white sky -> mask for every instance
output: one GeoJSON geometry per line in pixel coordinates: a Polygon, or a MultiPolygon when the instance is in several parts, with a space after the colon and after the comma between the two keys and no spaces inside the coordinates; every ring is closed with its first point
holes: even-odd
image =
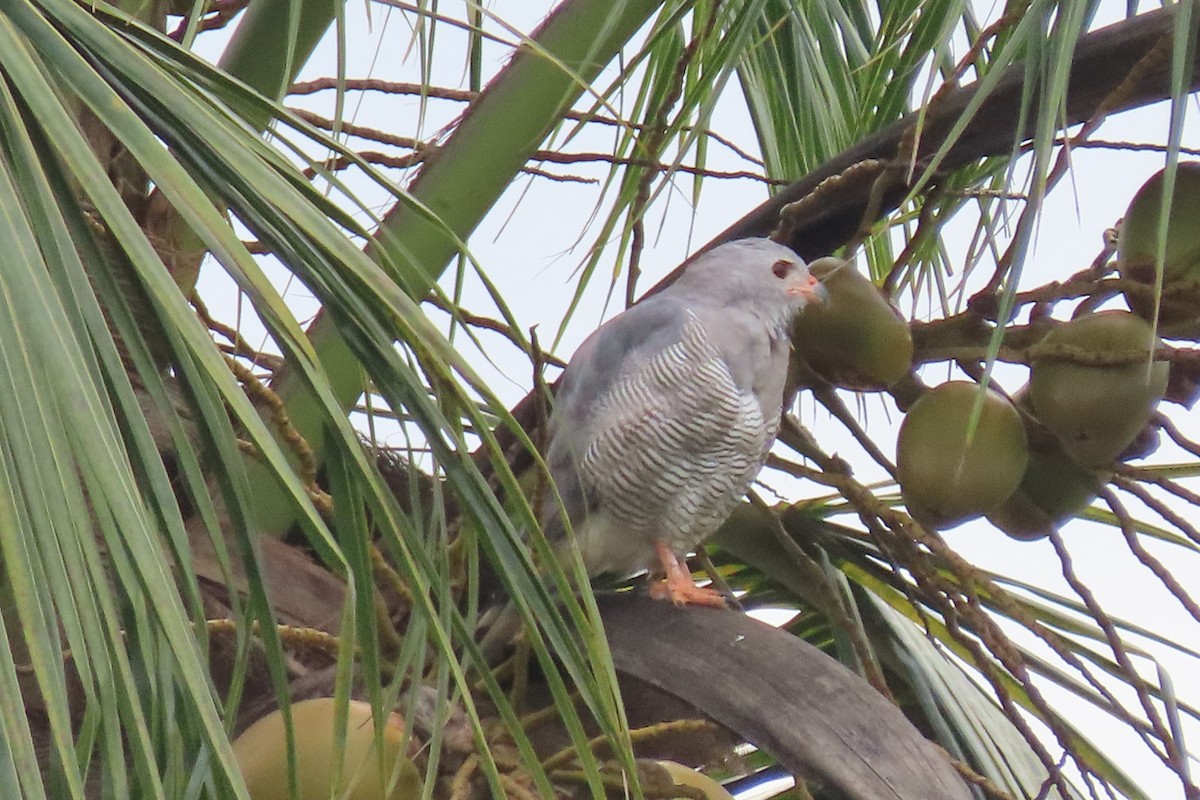
{"type": "MultiPolygon", "coordinates": [[[[470,247],[527,331],[536,324],[544,346],[551,342],[574,288],[572,276],[594,234],[578,238],[596,204],[596,187],[523,177],[470,239],[470,247]]],[[[1025,267],[1024,285],[1033,286],[1064,277],[1086,266],[1099,250],[1101,232],[1120,217],[1137,187],[1163,164],[1163,154],[1084,150],[1075,153],[1073,174],[1049,197],[1036,245],[1025,267]]],[[[1198,625],[1149,572],[1131,557],[1118,530],[1075,520],[1062,530],[1078,573],[1109,612],[1173,636],[1193,648],[1200,648],[1198,625]]],[[[692,251],[767,198],[764,187],[752,181],[710,180],[695,208],[690,206],[691,180],[683,177],[675,194],[648,226],[652,241],[642,260],[642,288],[648,288],[692,251]]],[[[351,3],[347,75],[411,81],[419,79],[416,50],[408,51],[409,24],[399,12],[372,5],[368,25],[363,4],[351,3]]],[[[946,534],[949,543],[973,563],[1066,593],[1059,564],[1048,542],[1014,542],[985,523],[965,525],[946,534]]],[[[1182,797],[1179,783],[1133,735],[1093,708],[1043,683],[1044,691],[1156,798],[1182,797]]],[[[371,95],[359,106],[353,92],[348,105],[350,121],[400,134],[426,137],[461,111],[459,105],[435,104],[423,130],[417,130],[417,100],[371,95]]],[[[528,360],[498,337],[481,333],[494,367],[477,358],[478,368],[506,402],[515,402],[528,391],[530,380],[528,360]]],[[[613,301],[605,310],[605,279],[596,279],[556,353],[565,358],[601,320],[620,310],[624,276],[613,301]]],[[[1160,141],[1166,136],[1166,104],[1111,118],[1097,135],[1105,140],[1160,141]]],[[[882,478],[835,422],[801,398],[801,417],[827,447],[864,466],[859,478],[866,481],[882,478]]],[[[712,127],[750,151],[755,150],[753,130],[733,83],[712,127]]],[[[435,84],[465,87],[464,54],[453,45],[457,33],[446,26],[438,28],[438,51],[445,56],[435,66],[435,84]]],[[[1195,664],[1161,648],[1150,648],[1170,672],[1179,698],[1200,706],[1195,664]]],[[[868,431],[889,450],[899,415],[891,401],[870,395],[863,404],[868,431]]],[[[1186,588],[1200,586],[1200,555],[1146,541],[1146,546],[1168,565],[1186,588]]],[[[496,5],[507,22],[522,31],[533,30],[548,2],[496,5]]],[[[710,168],[746,170],[750,166],[715,144],[710,150],[710,168]]],[[[464,306],[477,313],[495,313],[478,284],[464,286],[464,306]]],[[[302,79],[333,74],[333,49],[323,46],[302,79]]],[[[218,314],[218,295],[228,298],[227,285],[209,268],[202,287],[218,314]]],[[[792,498],[822,494],[823,490],[770,479],[792,498]]],[[[304,105],[329,115],[333,94],[329,92],[301,99],[304,105]]],[[[998,372],[1001,384],[1011,392],[1024,381],[1023,368],[998,372]]],[[[1101,18],[1113,21],[1124,14],[1124,0],[1103,0],[1101,18]]],[[[484,62],[485,75],[502,66],[508,53],[493,47],[484,62]]],[[[603,176],[603,168],[547,166],[553,172],[603,176]]],[[[1193,751],[1200,751],[1200,725],[1183,718],[1193,751]]],[[[293,287],[287,295],[305,315],[311,307],[301,288],[293,287]]],[[[569,144],[569,151],[606,150],[605,139],[569,144]]],[[[1184,145],[1200,148],[1193,107],[1184,145]]],[[[1181,454],[1165,446],[1155,461],[1185,461],[1181,454]]],[[[1195,414],[1173,413],[1196,433],[1195,414]]],[[[927,382],[940,378],[936,369],[925,372],[927,382]]],[[[1200,525],[1194,508],[1189,517],[1200,525]]]]}

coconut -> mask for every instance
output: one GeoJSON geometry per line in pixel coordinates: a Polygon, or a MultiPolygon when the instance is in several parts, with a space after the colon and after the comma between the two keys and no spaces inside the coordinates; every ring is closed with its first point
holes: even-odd
{"type": "MultiPolygon", "coordinates": [[[[1177,167],[1168,218],[1162,269],[1164,289],[1190,283],[1200,285],[1200,235],[1196,232],[1200,219],[1200,162],[1180,162],[1177,167]]],[[[1164,169],[1151,177],[1136,193],[1119,227],[1118,248],[1118,268],[1122,276],[1148,286],[1156,286],[1156,260],[1160,222],[1162,218],[1165,175],[1164,169]]],[[[1195,321],[1200,315],[1200,308],[1193,299],[1168,295],[1162,298],[1159,321],[1164,326],[1195,321]]],[[[1153,320],[1154,298],[1151,293],[1130,291],[1125,294],[1130,307],[1147,320],[1153,320]]]]}
{"type": "Polygon", "coordinates": [[[1058,437],[1065,453],[1085,467],[1101,467],[1109,464],[1126,450],[1146,425],[1166,389],[1169,370],[1168,363],[1148,360],[1155,340],[1150,324],[1128,311],[1110,310],[1082,316],[1054,330],[1044,338],[1038,347],[1066,346],[1099,356],[1121,353],[1142,353],[1145,357],[1124,365],[1089,364],[1068,360],[1069,356],[1046,353],[1034,357],[1030,383],[1030,402],[1034,413],[1043,425],[1058,437]]]}
{"type": "Polygon", "coordinates": [[[1027,385],[1013,395],[1013,401],[1022,410],[1029,444],[1029,460],[1019,487],[1004,503],[986,515],[990,522],[1013,538],[1029,541],[1043,538],[1088,507],[1111,476],[1111,472],[1085,468],[1066,455],[1056,437],[1050,435],[1034,421],[1029,389],[1027,385]]]}
{"type": "MultiPolygon", "coordinates": [[[[328,800],[334,787],[333,796],[347,800],[406,800],[421,796],[421,779],[416,767],[405,755],[405,729],[402,716],[392,713],[377,740],[371,705],[358,701],[350,700],[344,740],[339,748],[334,736],[335,698],[324,697],[293,703],[290,708],[293,724],[298,800],[328,800]],[[337,787],[331,786],[337,769],[341,772],[337,787]]],[[[289,800],[289,790],[286,728],[282,712],[276,711],[254,723],[235,740],[233,750],[252,800],[289,800]]]]}
{"type": "Polygon", "coordinates": [[[897,448],[897,474],[905,504],[916,519],[933,528],[948,528],[989,512],[1005,501],[1019,485],[1028,461],[1027,437],[1020,415],[1008,400],[991,390],[984,391],[974,382],[957,381],[943,384],[922,396],[911,408],[900,427],[897,448]],[[982,402],[973,432],[970,426],[982,390],[982,402]]]}
{"type": "Polygon", "coordinates": [[[805,366],[829,383],[845,388],[862,391],[882,390],[908,373],[912,363],[913,345],[907,322],[880,289],[849,262],[834,258],[821,258],[809,265],[811,273],[821,279],[828,293],[828,302],[809,306],[798,318],[793,328],[794,358],[801,374],[805,366]]]}
{"type": "Polygon", "coordinates": [[[987,514],[988,520],[1014,539],[1031,540],[1043,538],[1088,507],[1111,474],[1089,470],[1077,464],[1052,443],[1049,447],[1041,447],[1031,444],[1028,465],[1017,490],[997,508],[987,514]]]}

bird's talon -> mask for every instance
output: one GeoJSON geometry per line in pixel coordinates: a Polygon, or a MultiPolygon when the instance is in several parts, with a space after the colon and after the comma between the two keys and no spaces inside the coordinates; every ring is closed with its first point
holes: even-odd
{"type": "Polygon", "coordinates": [[[689,578],[687,582],[674,584],[669,580],[652,583],[649,588],[649,595],[652,599],[661,600],[669,600],[677,607],[682,607],[690,605],[717,608],[726,608],[727,604],[725,598],[721,593],[710,587],[701,587],[691,583],[689,578]]]}

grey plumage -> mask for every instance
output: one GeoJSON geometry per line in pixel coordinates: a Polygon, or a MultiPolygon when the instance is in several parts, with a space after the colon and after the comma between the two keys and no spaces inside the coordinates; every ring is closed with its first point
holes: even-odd
{"type": "MultiPolygon", "coordinates": [[[[659,564],[676,582],[657,592],[679,602],[717,603],[710,593],[683,585],[678,565],[687,552],[714,532],[734,508],[762,466],[777,431],[789,354],[791,322],[810,297],[823,291],[791,249],[765,239],[747,239],[722,245],[695,259],[673,285],[608,321],[581,345],[564,373],[551,419],[548,463],[588,573],[627,575],[659,564]]],[[[557,501],[551,492],[542,513],[548,537],[569,542],[557,501]]]]}

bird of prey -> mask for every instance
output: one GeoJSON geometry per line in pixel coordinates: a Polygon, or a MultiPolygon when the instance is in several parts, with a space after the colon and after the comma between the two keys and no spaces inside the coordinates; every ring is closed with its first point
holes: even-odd
{"type": "Polygon", "coordinates": [[[650,596],[682,604],[724,606],[723,597],[713,589],[695,585],[685,563],[687,553],[716,531],[742,498],[762,466],[779,427],[793,320],[809,301],[824,299],[824,290],[795,251],[767,239],[743,239],[718,246],[695,259],[672,285],[607,321],[580,346],[563,374],[549,425],[548,465],[558,493],[548,492],[543,511],[545,534],[560,547],[577,544],[589,575],[627,577],[649,568],[654,579],[650,596]]]}

